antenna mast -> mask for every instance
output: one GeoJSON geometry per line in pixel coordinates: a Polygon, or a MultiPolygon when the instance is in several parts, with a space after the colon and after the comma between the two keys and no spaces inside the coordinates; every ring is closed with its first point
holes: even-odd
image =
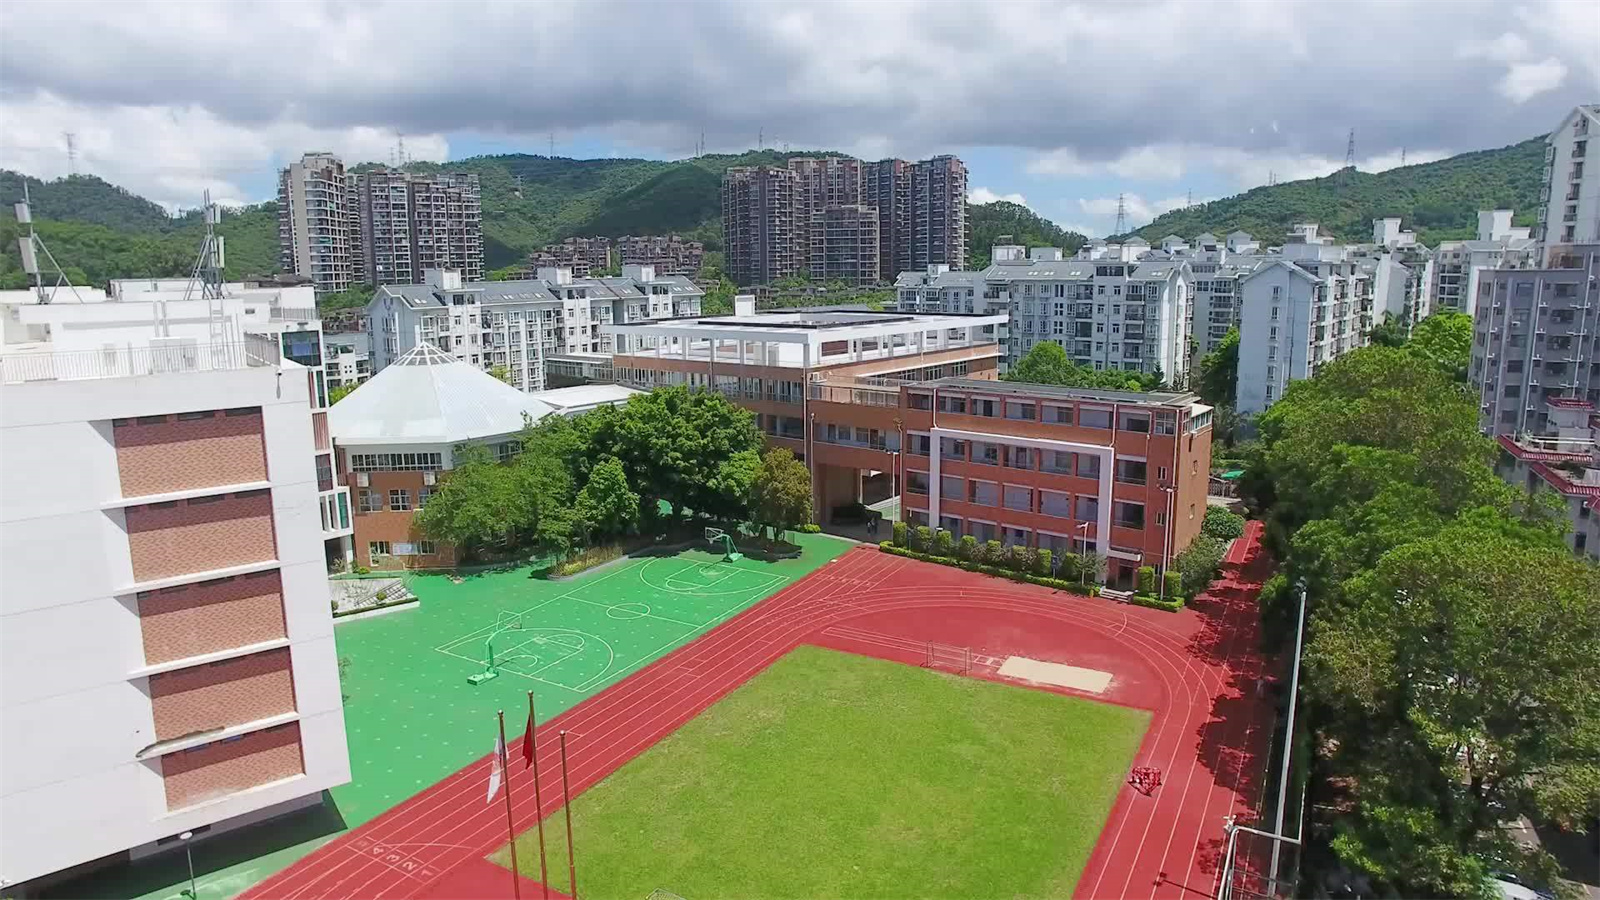
{"type": "Polygon", "coordinates": [[[1112,233],[1115,235],[1123,233],[1126,227],[1126,212],[1125,195],[1119,192],[1115,226],[1112,233]]]}
{"type": "Polygon", "coordinates": [[[189,299],[193,288],[198,285],[203,299],[212,300],[221,298],[222,271],[224,263],[223,238],[215,233],[215,226],[220,220],[220,211],[211,199],[209,190],[205,190],[201,213],[205,229],[201,247],[192,270],[190,279],[185,291],[185,300],[189,299]]]}
{"type": "Polygon", "coordinates": [[[1406,161],[1407,151],[1405,147],[1402,147],[1399,166],[1403,167],[1406,165],[1406,161]]]}
{"type": "Polygon", "coordinates": [[[24,272],[32,277],[40,306],[51,302],[55,293],[64,284],[81,304],[84,298],[79,294],[42,239],[37,234],[32,223],[28,183],[25,176],[23,182],[24,199],[14,206],[17,224],[27,226],[28,233],[18,238],[19,252],[24,272]],[[47,293],[38,260],[41,251],[57,277],[56,283],[47,293]]]}
{"type": "Polygon", "coordinates": [[[1355,129],[1351,128],[1349,132],[1347,143],[1347,148],[1345,160],[1345,167],[1354,167],[1355,163],[1355,129]]]}
{"type": "Polygon", "coordinates": [[[76,138],[75,132],[64,132],[69,173],[69,176],[74,176],[78,174],[77,167],[76,138]]]}

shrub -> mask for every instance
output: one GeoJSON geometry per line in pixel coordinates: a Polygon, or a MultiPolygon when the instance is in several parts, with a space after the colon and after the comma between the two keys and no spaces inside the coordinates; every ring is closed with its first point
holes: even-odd
{"type": "Polygon", "coordinates": [[[1137,571],[1135,585],[1135,592],[1154,594],[1156,587],[1156,574],[1154,566],[1140,566],[1137,571]]]}
{"type": "Polygon", "coordinates": [[[1216,577],[1226,550],[1226,542],[1205,533],[1195,536],[1188,548],[1174,557],[1172,567],[1181,577],[1182,594],[1192,597],[1205,590],[1216,577]]]}
{"type": "Polygon", "coordinates": [[[806,523],[799,528],[800,532],[807,534],[816,534],[821,532],[821,526],[815,523],[806,523]]]}
{"type": "Polygon", "coordinates": [[[370,574],[370,568],[363,565],[357,565],[354,570],[355,574],[362,575],[370,574]]]}
{"type": "Polygon", "coordinates": [[[1202,525],[1202,533],[1226,541],[1243,536],[1245,526],[1245,518],[1219,506],[1208,506],[1202,525]]]}
{"type": "Polygon", "coordinates": [[[941,528],[936,531],[934,539],[934,552],[940,556],[949,557],[953,555],[954,542],[954,538],[950,531],[946,529],[941,528]]]}
{"type": "Polygon", "coordinates": [[[1164,572],[1163,578],[1165,585],[1165,595],[1169,598],[1177,599],[1183,597],[1182,582],[1181,573],[1171,570],[1164,572]]]}
{"type": "Polygon", "coordinates": [[[381,603],[388,599],[388,595],[386,591],[380,590],[374,594],[374,601],[381,603]]]}
{"type": "Polygon", "coordinates": [[[933,544],[933,534],[932,529],[927,525],[917,526],[915,533],[915,540],[913,548],[923,552],[930,552],[933,544]]]}
{"type": "Polygon", "coordinates": [[[1184,604],[1181,598],[1162,600],[1148,594],[1135,594],[1129,601],[1134,605],[1150,608],[1158,609],[1170,612],[1178,612],[1183,608],[1184,604]]]}
{"type": "Polygon", "coordinates": [[[957,558],[964,561],[975,562],[979,553],[977,541],[973,535],[963,535],[958,544],[956,551],[957,558]]]}
{"type": "Polygon", "coordinates": [[[1005,558],[1005,549],[999,540],[990,540],[984,543],[982,562],[991,565],[1001,565],[1005,558]]]}
{"type": "Polygon", "coordinates": [[[1034,549],[1025,545],[1013,545],[1010,549],[1010,565],[1015,571],[1027,573],[1033,571],[1037,563],[1037,554],[1034,549]]]}
{"type": "Polygon", "coordinates": [[[892,527],[892,540],[895,546],[904,547],[907,545],[907,526],[905,522],[901,521],[895,521],[892,527]]]}
{"type": "Polygon", "coordinates": [[[1053,552],[1047,548],[1042,548],[1037,551],[1036,560],[1036,566],[1035,570],[1038,574],[1048,576],[1053,575],[1053,552]]]}
{"type": "Polygon", "coordinates": [[[330,601],[331,609],[331,613],[336,616],[339,612],[339,606],[337,601],[330,601]]]}

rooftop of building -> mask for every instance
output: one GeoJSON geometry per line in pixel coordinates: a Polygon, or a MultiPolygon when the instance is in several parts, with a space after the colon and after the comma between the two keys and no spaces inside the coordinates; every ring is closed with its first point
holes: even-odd
{"type": "Polygon", "coordinates": [[[595,383],[533,392],[529,395],[548,405],[558,413],[571,414],[604,405],[619,404],[627,401],[630,397],[644,392],[621,385],[609,383],[595,383]]]}
{"type": "Polygon", "coordinates": [[[527,420],[537,421],[555,410],[552,406],[424,342],[378,372],[361,387],[328,409],[329,433],[343,446],[373,446],[419,444],[441,445],[518,433],[527,420]]]}
{"type": "Polygon", "coordinates": [[[993,395],[1132,403],[1185,408],[1200,405],[1198,395],[1192,392],[1160,391],[1145,392],[1059,386],[1032,383],[951,377],[915,383],[910,387],[960,390],[993,395]]]}
{"type": "Polygon", "coordinates": [[[716,337],[719,331],[747,333],[769,333],[775,338],[787,335],[880,328],[886,331],[923,330],[979,326],[1004,323],[1006,315],[949,313],[923,314],[848,310],[837,308],[817,308],[808,310],[790,310],[756,313],[752,315],[731,315],[650,320],[628,323],[613,323],[607,328],[619,332],[656,330],[664,328],[682,331],[702,331],[707,338],[716,337]]]}
{"type": "Polygon", "coordinates": [[[538,278],[503,281],[464,282],[458,287],[440,287],[429,284],[391,285],[380,287],[375,295],[375,301],[387,295],[401,300],[414,309],[448,306],[450,294],[472,293],[479,303],[487,305],[504,305],[541,302],[565,302],[561,291],[582,288],[589,299],[639,299],[649,297],[647,286],[666,286],[673,297],[702,297],[705,291],[684,275],[656,275],[648,281],[626,276],[613,276],[593,278],[569,278],[562,280],[538,278]]]}

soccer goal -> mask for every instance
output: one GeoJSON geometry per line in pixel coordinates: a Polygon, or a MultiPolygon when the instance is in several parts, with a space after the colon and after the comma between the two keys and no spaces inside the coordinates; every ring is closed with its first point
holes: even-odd
{"type": "Polygon", "coordinates": [[[743,558],[742,554],[738,553],[732,536],[721,529],[707,526],[704,530],[705,538],[708,544],[715,547],[720,544],[724,553],[723,562],[732,562],[743,558]]]}

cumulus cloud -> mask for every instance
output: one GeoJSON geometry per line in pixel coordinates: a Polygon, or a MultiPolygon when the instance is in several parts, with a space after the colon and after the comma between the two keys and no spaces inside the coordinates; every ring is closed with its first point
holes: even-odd
{"type": "MultiPolygon", "coordinates": [[[[1148,202],[1136,193],[1125,193],[1119,197],[1079,198],[1077,202],[1080,212],[1103,220],[1107,223],[1099,230],[1103,231],[1112,227],[1120,202],[1126,214],[1126,227],[1130,229],[1146,225],[1160,214],[1189,205],[1187,196],[1175,196],[1148,202]]],[[[1198,199],[1195,203],[1206,202],[1198,199]]]]}
{"type": "Polygon", "coordinates": [[[652,155],[688,155],[703,133],[711,152],[743,150],[757,143],[909,157],[1001,145],[1039,154],[1034,171],[1047,174],[1102,173],[1131,180],[1175,180],[1198,165],[1188,148],[1215,148],[1249,160],[1341,158],[1345,131],[1354,126],[1367,146],[1471,149],[1508,143],[1549,129],[1571,105],[1600,93],[1595,16],[1583,1],[1454,5],[1447,16],[1430,0],[1351,0],[1336,4],[1262,4],[1253,0],[1171,0],[1062,7],[1056,0],[1016,0],[999,10],[979,0],[798,0],[780,5],[730,0],[670,4],[617,0],[547,0],[425,6],[419,0],[283,3],[8,0],[0,44],[0,164],[47,174],[65,169],[59,131],[76,131],[84,144],[83,169],[178,203],[203,185],[231,195],[270,180],[270,169],[303,150],[347,148],[356,157],[385,160],[396,131],[416,156],[448,152],[447,139],[473,135],[538,152],[549,130],[652,155]],[[71,34],[71,62],[42,58],[39,34],[71,34]],[[1345,33],[1353,20],[1383,23],[1361,41],[1328,44],[1310,36],[1345,33]],[[1113,82],[1076,91],[1062,72],[1116,72],[1113,82]],[[587,54],[612,64],[575,65],[587,54]]]}
{"type": "Polygon", "coordinates": [[[968,195],[968,202],[972,204],[985,204],[1003,200],[1020,205],[1026,206],[1026,198],[1020,193],[998,194],[989,188],[980,186],[970,189],[968,195]]]}
{"type": "MultiPolygon", "coordinates": [[[[1343,167],[1343,159],[1318,154],[1279,150],[1254,151],[1233,147],[1180,144],[1161,144],[1132,149],[1118,159],[1100,163],[1091,163],[1078,158],[1071,148],[1063,148],[1038,155],[1026,162],[1023,168],[1031,174],[1045,176],[1098,177],[1139,181],[1176,181],[1192,169],[1203,168],[1219,172],[1230,179],[1236,187],[1245,188],[1264,184],[1272,177],[1285,181],[1325,176],[1343,167]]],[[[1393,149],[1357,160],[1357,169],[1366,172],[1381,172],[1398,166],[1403,152],[1408,166],[1433,161],[1450,156],[1452,151],[1436,149],[1393,149]]]]}

